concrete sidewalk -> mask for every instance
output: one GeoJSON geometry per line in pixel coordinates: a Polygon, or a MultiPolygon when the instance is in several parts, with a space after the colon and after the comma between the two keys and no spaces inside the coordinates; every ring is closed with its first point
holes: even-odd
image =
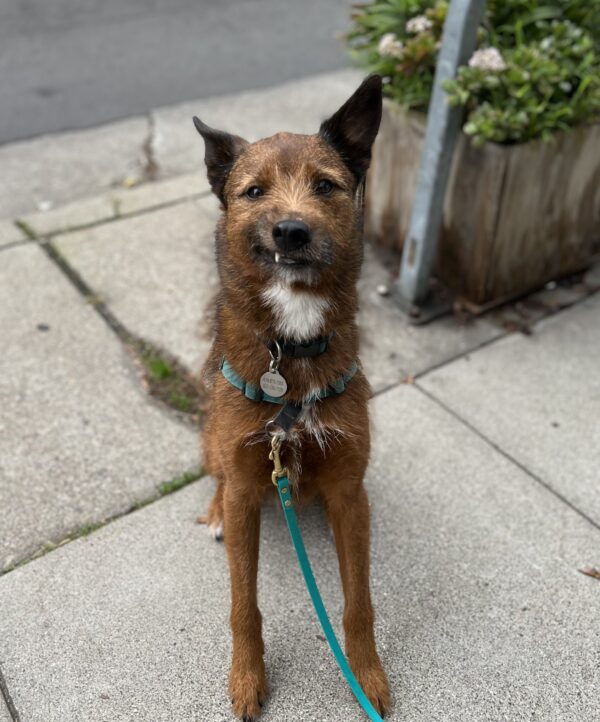
{"type": "MultiPolygon", "coordinates": [[[[200,168],[201,146],[188,119],[196,111],[209,122],[256,138],[282,127],[310,131],[354,89],[356,74],[345,71],[262,91],[155,112],[152,129],[152,173],[131,163],[135,122],[72,135],[42,140],[0,149],[10,183],[0,228],[0,333],[5,342],[0,362],[0,569],[0,721],[42,722],[194,720],[212,722],[232,719],[226,689],[229,650],[228,581],[223,550],[193,521],[209,502],[214,482],[202,475],[195,428],[148,395],[120,328],[175,356],[195,372],[209,348],[205,312],[215,287],[212,237],[217,211],[200,168]],[[105,171],[83,182],[96,158],[105,171]],[[264,112],[275,97],[281,105],[281,116],[264,112]],[[127,178],[142,181],[129,189],[111,184],[127,178]],[[34,211],[40,200],[52,201],[52,210],[34,211]],[[54,164],[56,185],[45,175],[54,164]]],[[[373,515],[373,582],[379,644],[395,697],[392,720],[556,720],[599,721],[600,633],[597,622],[600,582],[577,571],[586,566],[600,567],[600,302],[598,269],[592,269],[576,287],[559,286],[482,319],[447,317],[423,328],[413,328],[376,288],[391,282],[391,270],[368,248],[361,290],[362,359],[373,385],[374,448],[367,480],[373,515]],[[510,333],[516,315],[532,334],[510,333]]],[[[264,720],[363,720],[324,643],[292,554],[280,510],[270,504],[264,511],[259,582],[271,695],[264,711],[264,720]]],[[[343,607],[334,548],[319,508],[310,508],[301,519],[310,556],[328,608],[338,630],[343,607]]]]}

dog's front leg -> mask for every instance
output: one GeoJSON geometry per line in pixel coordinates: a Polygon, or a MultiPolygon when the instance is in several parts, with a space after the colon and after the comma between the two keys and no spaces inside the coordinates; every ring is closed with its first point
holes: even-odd
{"type": "MultiPolygon", "coordinates": [[[[354,482],[346,479],[329,488],[325,496],[327,512],[334,534],[345,600],[345,606],[343,619],[346,643],[346,652],[353,671],[364,692],[382,716],[387,712],[390,706],[390,697],[387,679],[376,650],[373,627],[374,616],[369,587],[369,510],[367,494],[362,481],[354,482]]],[[[340,469],[338,479],[343,478],[344,469],[340,469]]]]}
{"type": "Polygon", "coordinates": [[[247,487],[228,478],[224,490],[224,532],[230,572],[231,594],[231,614],[230,618],[233,640],[233,651],[229,685],[229,690],[235,714],[248,722],[258,716],[266,693],[265,669],[263,658],[264,649],[261,631],[261,616],[257,603],[257,572],[258,564],[261,498],[258,494],[248,494],[247,487]]]}

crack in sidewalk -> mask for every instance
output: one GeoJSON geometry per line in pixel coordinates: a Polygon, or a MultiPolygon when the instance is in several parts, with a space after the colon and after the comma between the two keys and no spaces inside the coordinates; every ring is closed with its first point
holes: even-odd
{"type": "Polygon", "coordinates": [[[512,334],[517,333],[527,336],[531,335],[531,330],[541,323],[575,307],[600,293],[600,286],[591,286],[586,294],[561,306],[549,311],[545,314],[531,320],[527,330],[516,328],[509,328],[501,325],[497,326],[497,334],[482,341],[473,347],[460,351],[413,374],[409,374],[402,379],[391,383],[374,392],[373,398],[406,384],[412,384],[424,376],[500,341],[512,334]]]}
{"type": "Polygon", "coordinates": [[[145,207],[124,213],[120,211],[119,199],[113,199],[112,209],[113,215],[104,217],[94,221],[77,223],[67,227],[57,227],[53,230],[38,234],[28,221],[18,218],[13,220],[13,225],[26,234],[27,238],[12,241],[0,247],[0,252],[13,247],[29,243],[33,241],[43,242],[42,239],[49,239],[59,235],[63,235],[93,228],[126,219],[133,218],[157,211],[205,198],[210,196],[212,192],[209,190],[192,193],[172,200],[152,204],[145,207]]]}
{"type": "Polygon", "coordinates": [[[501,447],[472,424],[451,407],[446,404],[433,394],[417,383],[412,384],[416,389],[449,414],[507,460],[516,466],[530,478],[549,492],[560,501],[581,517],[597,530],[600,531],[600,524],[580,509],[572,502],[555,489],[547,482],[529,469],[522,463],[501,447]]]}
{"type": "MultiPolygon", "coordinates": [[[[41,238],[25,222],[21,221],[17,224],[30,241],[37,244],[86,301],[91,305],[116,336],[132,359],[148,397],[158,402],[178,420],[198,427],[202,423],[205,407],[205,395],[191,373],[171,354],[129,331],[113,313],[82,277],[66,260],[48,238],[41,238]]],[[[0,577],[16,568],[44,555],[62,545],[93,532],[98,528],[156,501],[199,479],[205,474],[201,468],[159,484],[156,492],[146,498],[135,502],[122,512],[118,512],[101,520],[87,523],[70,532],[60,540],[48,542],[28,556],[0,571],[0,577]]]]}
{"type": "Polygon", "coordinates": [[[0,252],[12,249],[13,248],[32,243],[32,238],[25,238],[23,239],[19,239],[6,243],[0,247],[0,252]]]}
{"type": "Polygon", "coordinates": [[[20,716],[12,698],[5,677],[0,667],[0,700],[3,699],[13,722],[21,722],[20,716]]]}
{"type": "Polygon", "coordinates": [[[374,392],[373,398],[406,384],[412,385],[418,379],[429,373],[439,369],[477,351],[495,343],[503,339],[511,333],[505,330],[499,329],[498,334],[482,341],[478,344],[465,350],[458,352],[439,362],[434,363],[422,370],[406,376],[402,379],[391,383],[374,392]]]}
{"type": "Polygon", "coordinates": [[[206,392],[198,379],[174,355],[155,344],[133,333],[115,316],[102,299],[87,283],[77,270],[73,268],[49,239],[39,238],[33,229],[21,221],[18,226],[26,235],[40,247],[77,290],[90,304],[121,342],[132,361],[143,388],[149,398],[157,402],[179,421],[190,423],[197,427],[201,426],[207,406],[206,392]]]}
{"type": "MultiPolygon", "coordinates": [[[[0,578],[16,569],[26,565],[67,544],[89,535],[101,528],[109,524],[144,508],[166,497],[203,478],[206,474],[205,470],[201,467],[194,471],[188,471],[167,481],[160,484],[156,492],[145,498],[134,502],[124,510],[105,517],[101,520],[85,523],[74,529],[56,541],[50,540],[29,555],[0,571],[0,578]]],[[[2,691],[2,681],[0,672],[0,691],[2,691]]]]}
{"type": "Polygon", "coordinates": [[[148,123],[148,131],[147,136],[142,145],[142,150],[144,161],[142,170],[145,181],[153,181],[157,179],[160,172],[160,167],[155,155],[156,126],[154,114],[150,113],[147,117],[148,123]]]}

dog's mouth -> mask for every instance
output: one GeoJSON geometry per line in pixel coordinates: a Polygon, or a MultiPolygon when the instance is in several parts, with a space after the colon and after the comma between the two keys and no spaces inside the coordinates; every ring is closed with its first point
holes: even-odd
{"type": "Polygon", "coordinates": [[[312,265],[313,262],[311,260],[304,258],[295,258],[290,256],[286,256],[278,252],[274,252],[273,256],[273,260],[276,265],[290,266],[294,267],[297,266],[305,266],[312,265]]]}
{"type": "Polygon", "coordinates": [[[260,262],[273,267],[290,268],[302,268],[311,267],[317,265],[317,260],[303,256],[298,256],[286,255],[278,251],[273,251],[261,245],[255,245],[253,249],[257,257],[260,262]]]}

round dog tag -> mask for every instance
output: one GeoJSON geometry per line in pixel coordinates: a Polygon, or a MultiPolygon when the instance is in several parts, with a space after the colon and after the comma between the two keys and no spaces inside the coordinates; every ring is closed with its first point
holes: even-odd
{"type": "Polygon", "coordinates": [[[277,371],[267,371],[260,377],[260,386],[263,392],[275,398],[279,398],[285,394],[287,390],[287,383],[283,376],[277,371]]]}

